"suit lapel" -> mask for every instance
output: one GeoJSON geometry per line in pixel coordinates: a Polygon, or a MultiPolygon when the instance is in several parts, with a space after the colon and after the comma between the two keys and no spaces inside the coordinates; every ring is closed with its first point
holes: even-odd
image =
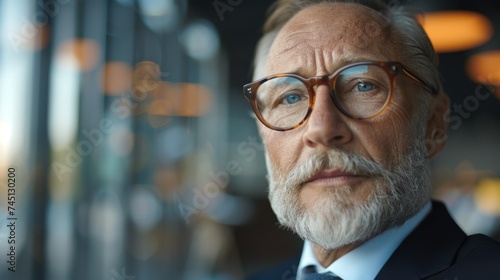
{"type": "Polygon", "coordinates": [[[438,202],[433,202],[433,208],[431,212],[422,222],[401,244],[392,255],[383,267],[375,279],[423,279],[429,277],[446,269],[453,263],[456,253],[465,239],[466,235],[451,218],[443,204],[438,202]]]}

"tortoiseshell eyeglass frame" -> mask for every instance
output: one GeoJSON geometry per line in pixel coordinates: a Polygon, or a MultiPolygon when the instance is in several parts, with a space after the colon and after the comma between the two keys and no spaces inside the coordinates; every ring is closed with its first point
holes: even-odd
{"type": "Polygon", "coordinates": [[[387,101],[381,109],[373,115],[362,117],[356,116],[346,111],[339,103],[334,93],[331,96],[335,105],[344,115],[357,119],[365,119],[372,118],[381,114],[388,106],[392,99],[394,91],[395,76],[400,73],[414,81],[423,87],[429,93],[436,95],[438,91],[425,83],[423,80],[413,73],[401,63],[392,61],[385,62],[381,61],[370,61],[368,62],[358,62],[342,66],[330,75],[318,76],[307,78],[291,73],[281,73],[268,76],[243,86],[243,93],[245,97],[251,105],[254,112],[259,121],[267,127],[273,130],[280,131],[286,131],[294,129],[306,122],[313,109],[316,95],[313,87],[323,84],[330,86],[334,84],[339,74],[348,68],[357,66],[368,65],[376,65],[382,68],[389,76],[391,89],[387,101]],[[310,96],[310,101],[307,112],[302,120],[298,123],[289,127],[277,127],[270,124],[265,120],[258,109],[256,95],[258,88],[267,81],[279,77],[291,77],[301,81],[306,87],[310,96]]]}

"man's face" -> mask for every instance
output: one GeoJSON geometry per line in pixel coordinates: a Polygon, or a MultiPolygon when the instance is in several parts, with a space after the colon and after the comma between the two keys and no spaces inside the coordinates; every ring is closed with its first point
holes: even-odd
{"type": "MultiPolygon", "coordinates": [[[[416,82],[397,74],[393,98],[387,109],[380,115],[373,118],[359,120],[343,115],[332,102],[327,84],[315,87],[316,99],[312,113],[306,123],[295,129],[284,132],[274,131],[259,124],[259,130],[266,147],[266,156],[270,180],[270,198],[272,206],[281,223],[291,228],[303,237],[325,248],[336,248],[349,243],[369,238],[381,231],[401,223],[415,213],[429,197],[428,167],[424,139],[427,113],[417,95],[425,94],[416,82]]],[[[280,31],[270,50],[263,76],[279,73],[295,73],[305,77],[326,75],[349,63],[363,61],[396,61],[405,62],[395,50],[397,34],[390,32],[386,21],[370,9],[356,4],[323,4],[309,7],[296,14],[280,31]]]]}

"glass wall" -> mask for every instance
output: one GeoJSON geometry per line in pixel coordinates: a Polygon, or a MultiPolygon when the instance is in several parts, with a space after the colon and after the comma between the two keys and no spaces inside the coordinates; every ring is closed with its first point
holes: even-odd
{"type": "Polygon", "coordinates": [[[237,166],[227,165],[225,146],[221,144],[226,137],[227,119],[228,71],[225,52],[221,50],[219,34],[211,22],[187,14],[187,1],[68,0],[38,1],[0,1],[0,24],[2,39],[0,51],[0,124],[2,135],[0,142],[0,163],[2,184],[9,175],[15,178],[15,186],[1,188],[1,260],[0,279],[145,279],[231,279],[243,277],[231,232],[225,224],[217,222],[221,204],[236,199],[225,193],[230,174],[237,171],[237,166]]]}

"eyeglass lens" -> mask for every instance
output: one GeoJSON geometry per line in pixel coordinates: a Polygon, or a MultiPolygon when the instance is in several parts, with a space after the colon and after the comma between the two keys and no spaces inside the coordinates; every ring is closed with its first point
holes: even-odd
{"type": "MultiPolygon", "coordinates": [[[[391,92],[391,80],[389,75],[384,68],[377,65],[357,65],[345,69],[337,74],[336,78],[330,80],[330,87],[333,91],[333,97],[340,110],[353,117],[362,118],[371,117],[384,109],[389,99],[391,92]]],[[[311,98],[308,88],[302,81],[295,77],[285,76],[271,79],[260,85],[256,93],[257,107],[261,115],[270,125],[281,128],[287,128],[295,126],[303,120],[307,114],[311,98]]]]}

